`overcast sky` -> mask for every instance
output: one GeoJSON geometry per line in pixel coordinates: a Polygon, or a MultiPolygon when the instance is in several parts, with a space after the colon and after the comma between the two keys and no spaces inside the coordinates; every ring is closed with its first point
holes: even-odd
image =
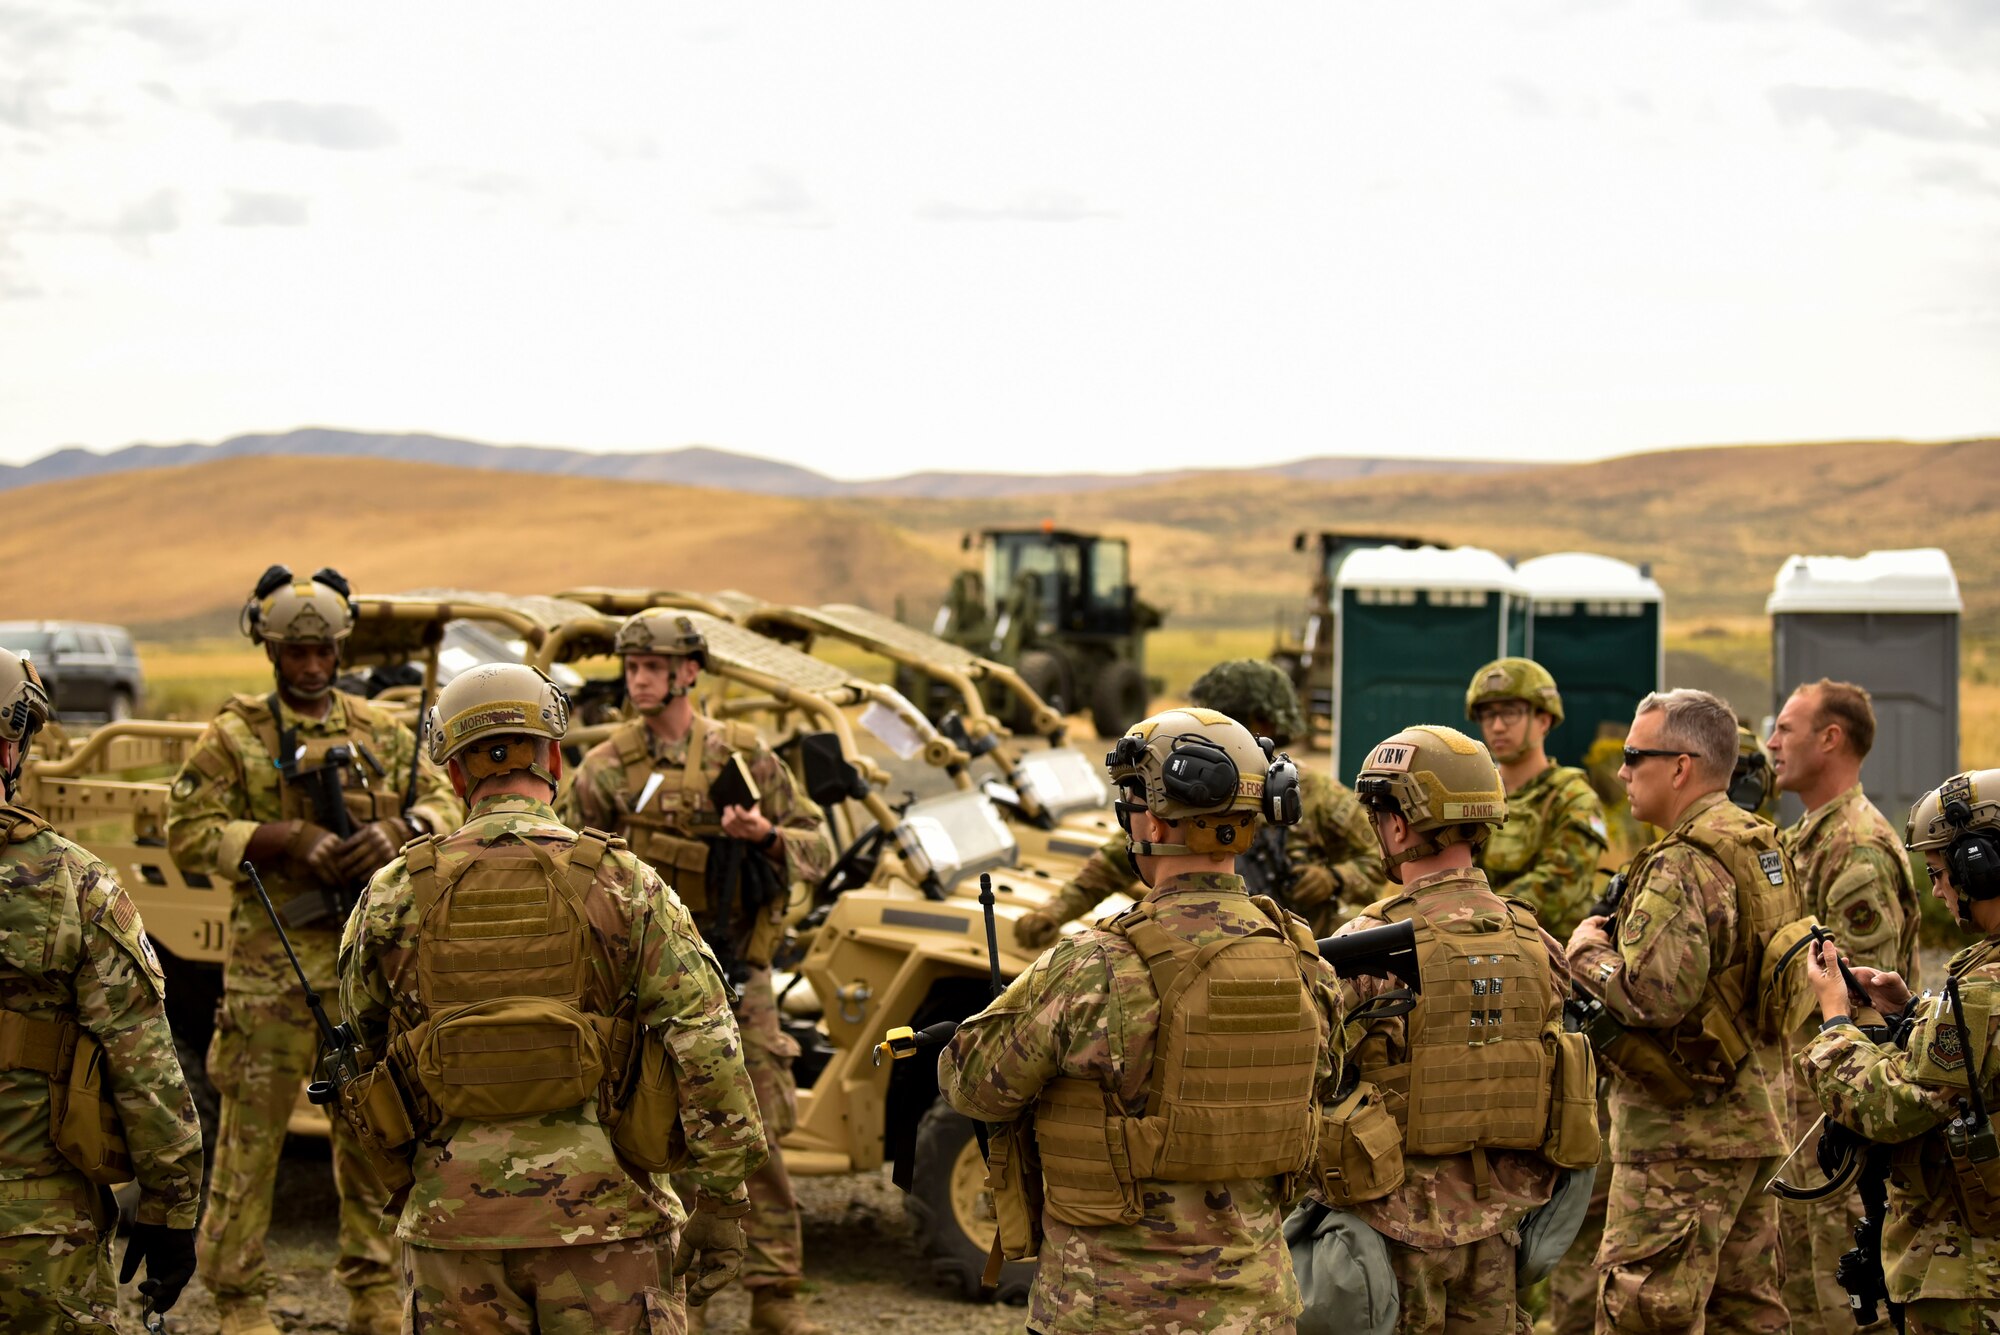
{"type": "Polygon", "coordinates": [[[862,478],[933,467],[1051,471],[1262,462],[1322,453],[1585,458],[1669,444],[1989,433],[2000,429],[2000,11],[1997,0],[1754,0],[1161,4],[386,4],[0,3],[0,460],[316,424],[619,450],[706,443],[862,478]]]}

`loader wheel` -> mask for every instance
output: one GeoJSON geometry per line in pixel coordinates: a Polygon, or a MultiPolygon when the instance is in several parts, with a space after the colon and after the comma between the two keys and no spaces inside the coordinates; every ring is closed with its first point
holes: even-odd
{"type": "Polygon", "coordinates": [[[1110,739],[1120,737],[1133,725],[1146,716],[1149,696],[1145,677],[1133,663],[1120,661],[1107,665],[1099,675],[1092,691],[1092,710],[1093,724],[1099,737],[1110,739]]]}
{"type": "MultiPolygon", "coordinates": [[[[1067,715],[1074,706],[1069,697],[1063,663],[1058,657],[1045,651],[1029,650],[1021,655],[1016,671],[1026,685],[1059,715],[1067,715]]],[[[1032,722],[1023,706],[1014,724],[1017,731],[1028,733],[1033,731],[1032,722]]]]}
{"type": "Polygon", "coordinates": [[[979,1301],[1025,1302],[1037,1266],[1032,1261],[1006,1262],[996,1289],[984,1289],[981,1280],[997,1225],[989,1192],[984,1185],[985,1170],[971,1121],[939,1098],[925,1114],[917,1129],[911,1187],[904,1203],[919,1242],[935,1276],[959,1287],[968,1298],[979,1301]]]}

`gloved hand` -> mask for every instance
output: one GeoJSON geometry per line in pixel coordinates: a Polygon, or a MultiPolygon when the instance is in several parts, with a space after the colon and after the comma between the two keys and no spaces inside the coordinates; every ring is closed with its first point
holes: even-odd
{"type": "Polygon", "coordinates": [[[337,851],[341,841],[327,828],[310,821],[299,821],[297,829],[286,844],[286,852],[295,864],[323,885],[334,886],[345,883],[337,859],[337,851]]]}
{"type": "Polygon", "coordinates": [[[1317,907],[1333,897],[1339,888],[1339,879],[1334,870],[1322,864],[1308,863],[1295,867],[1295,877],[1288,896],[1294,909],[1309,909],[1317,907]]]}
{"type": "Polygon", "coordinates": [[[1024,915],[1015,922],[1014,931],[1016,944],[1025,949],[1041,950],[1052,944],[1059,936],[1060,924],[1053,916],[1037,909],[1024,915]]]}
{"type": "Polygon", "coordinates": [[[739,1220],[748,1210],[748,1199],[728,1202],[698,1194],[695,1208],[682,1229],[673,1268],[675,1279],[686,1275],[686,1301],[690,1307],[699,1307],[733,1280],[743,1260],[745,1241],[739,1220]],[[730,1211],[726,1218],[720,1211],[730,1211]]]}
{"type": "Polygon", "coordinates": [[[120,1284],[129,1283],[144,1260],[147,1278],[138,1286],[150,1310],[163,1313],[171,1309],[196,1270],[195,1229],[142,1223],[132,1225],[119,1279],[120,1284]]]}
{"type": "Polygon", "coordinates": [[[410,827],[400,819],[392,817],[367,824],[337,844],[332,856],[343,881],[350,884],[363,882],[377,870],[395,857],[397,852],[411,837],[410,827]]]}

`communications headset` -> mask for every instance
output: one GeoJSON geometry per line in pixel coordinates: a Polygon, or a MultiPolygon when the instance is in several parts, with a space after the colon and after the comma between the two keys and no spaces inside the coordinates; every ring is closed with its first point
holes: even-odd
{"type": "MultiPolygon", "coordinates": [[[[1236,763],[1223,746],[1196,733],[1175,737],[1162,766],[1161,787],[1172,801],[1195,808],[1221,808],[1237,793],[1241,777],[1236,763]]],[[[1303,814],[1297,767],[1288,755],[1277,754],[1272,739],[1260,736],[1256,739],[1268,762],[1258,812],[1271,825],[1286,827],[1297,824],[1303,814]]],[[[1139,774],[1127,774],[1119,780],[1119,794],[1113,806],[1135,854],[1149,854],[1153,849],[1178,846],[1154,844],[1131,838],[1131,816],[1149,809],[1144,799],[1144,780],[1139,774]]],[[[1138,768],[1148,748],[1147,739],[1134,735],[1121,737],[1107,758],[1107,767],[1138,768]]],[[[1216,831],[1218,842],[1231,843],[1235,837],[1234,827],[1224,826],[1216,831]]]]}
{"type": "Polygon", "coordinates": [[[1974,926],[1970,910],[1971,902],[2000,898],[2000,832],[1990,828],[1970,829],[1973,812],[1962,791],[1945,797],[1941,803],[1941,814],[1957,833],[1942,853],[1958,896],[1960,921],[1967,927],[1974,926]]]}

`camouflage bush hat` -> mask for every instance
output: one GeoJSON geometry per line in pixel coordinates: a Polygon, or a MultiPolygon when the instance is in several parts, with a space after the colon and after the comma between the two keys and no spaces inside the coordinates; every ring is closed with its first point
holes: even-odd
{"type": "Polygon", "coordinates": [[[346,579],[330,567],[323,568],[308,579],[296,579],[288,568],[277,564],[266,570],[241,612],[238,622],[246,635],[263,644],[296,644],[339,643],[351,633],[356,619],[349,601],[351,589],[346,579]]]}
{"type": "Polygon", "coordinates": [[[0,739],[26,746],[38,730],[48,722],[52,712],[50,698],[31,660],[0,647],[0,739]]]}
{"type": "Polygon", "coordinates": [[[1487,833],[1507,820],[1506,795],[1502,779],[1485,745],[1457,730],[1443,725],[1420,725],[1406,728],[1375,746],[1355,779],[1355,792],[1368,809],[1399,814],[1415,832],[1432,836],[1400,854],[1385,855],[1393,877],[1400,882],[1399,864],[1414,858],[1431,856],[1455,842],[1483,843],[1487,833]]]}
{"type": "Polygon", "coordinates": [[[1182,844],[1172,845],[1132,842],[1135,853],[1163,856],[1231,852],[1247,847],[1265,802],[1265,781],[1273,762],[1246,727],[1216,710],[1201,708],[1165,710],[1133,726],[1106,757],[1106,766],[1119,797],[1115,805],[1121,824],[1130,833],[1129,817],[1142,809],[1165,821],[1186,822],[1182,844]]]}
{"type": "Polygon", "coordinates": [[[553,786],[556,778],[536,762],[528,736],[560,741],[567,731],[569,700],[557,684],[532,664],[484,664],[459,674],[441,690],[424,726],[431,761],[440,766],[483,740],[506,736],[518,739],[512,746],[498,742],[464,759],[465,772],[475,780],[514,770],[528,770],[553,786]]]}
{"type": "Polygon", "coordinates": [[[1481,704],[1516,699],[1524,701],[1551,715],[1556,723],[1562,723],[1564,716],[1561,700],[1554,677],[1536,661],[1522,657],[1505,657],[1485,665],[1473,677],[1466,694],[1466,718],[1476,721],[1475,709],[1481,704]]]}
{"type": "Polygon", "coordinates": [[[1241,659],[1221,662],[1204,672],[1190,688],[1190,699],[1195,706],[1220,712],[1247,725],[1253,719],[1268,724],[1275,744],[1284,748],[1307,731],[1292,683],[1282,670],[1265,660],[1241,659]]]}
{"type": "Polygon", "coordinates": [[[705,637],[687,612],[666,608],[652,608],[628,617],[619,625],[614,642],[614,653],[622,656],[630,654],[651,654],[672,657],[693,657],[706,668],[708,647],[705,637]]]}

